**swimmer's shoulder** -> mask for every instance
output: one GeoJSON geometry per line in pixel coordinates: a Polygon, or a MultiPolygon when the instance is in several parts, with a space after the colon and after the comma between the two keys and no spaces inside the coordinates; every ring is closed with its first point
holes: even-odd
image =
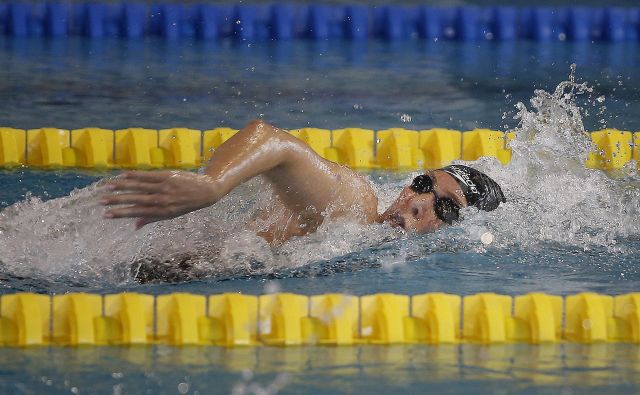
{"type": "Polygon", "coordinates": [[[334,163],[338,175],[343,178],[343,182],[340,183],[341,187],[337,193],[340,204],[336,206],[341,208],[341,213],[355,215],[364,222],[369,223],[377,222],[379,216],[377,211],[378,203],[378,197],[369,179],[363,174],[357,172],[343,165],[334,163]]]}

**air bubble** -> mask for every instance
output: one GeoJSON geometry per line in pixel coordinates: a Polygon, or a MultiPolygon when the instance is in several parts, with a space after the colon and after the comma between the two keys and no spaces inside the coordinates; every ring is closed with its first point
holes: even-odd
{"type": "Polygon", "coordinates": [[[266,294],[270,294],[277,293],[281,291],[281,287],[278,281],[269,281],[265,284],[264,291],[266,294]]]}
{"type": "Polygon", "coordinates": [[[246,381],[249,381],[253,379],[254,375],[253,371],[249,369],[243,369],[241,373],[242,379],[246,381]]]}
{"type": "Polygon", "coordinates": [[[482,234],[480,238],[482,244],[485,245],[489,245],[494,241],[494,237],[492,233],[490,232],[486,232],[482,234]]]}
{"type": "Polygon", "coordinates": [[[189,384],[185,382],[182,382],[178,384],[177,388],[179,393],[182,394],[186,394],[189,390],[190,386],[189,384]]]}

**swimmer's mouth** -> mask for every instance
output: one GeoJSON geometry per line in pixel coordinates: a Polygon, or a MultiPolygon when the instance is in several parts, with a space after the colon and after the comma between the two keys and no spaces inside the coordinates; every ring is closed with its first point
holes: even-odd
{"type": "Polygon", "coordinates": [[[388,221],[391,225],[391,226],[395,228],[398,227],[405,229],[405,221],[403,217],[398,213],[396,212],[388,217],[388,221]]]}

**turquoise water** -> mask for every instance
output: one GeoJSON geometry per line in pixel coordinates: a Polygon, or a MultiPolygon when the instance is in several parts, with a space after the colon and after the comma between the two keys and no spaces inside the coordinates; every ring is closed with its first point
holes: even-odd
{"type": "MultiPolygon", "coordinates": [[[[309,294],[344,292],[360,295],[381,292],[414,294],[438,290],[463,295],[486,291],[515,295],[535,291],[564,295],[584,291],[618,294],[640,290],[638,258],[640,251],[640,180],[632,165],[614,175],[585,170],[582,164],[587,147],[576,129],[606,126],[639,130],[638,52],[635,45],[576,45],[564,42],[541,46],[524,42],[511,45],[446,43],[316,42],[221,44],[101,41],[11,41],[0,37],[0,124],[15,127],[188,127],[204,129],[220,126],[240,127],[252,117],[262,117],[284,127],[388,127],[517,128],[520,136],[513,146],[514,159],[507,168],[488,158],[473,164],[499,180],[510,201],[492,213],[466,212],[463,223],[431,235],[406,235],[388,227],[329,223],[315,234],[271,248],[241,226],[253,212],[271,202],[271,193],[259,179],[239,188],[214,207],[136,232],[129,221],[102,221],[97,181],[117,173],[0,171],[0,293],[86,291],[108,293],[130,290],[155,294],[174,292],[214,293],[239,291],[252,294],[281,291],[309,294]],[[554,95],[557,84],[566,79],[572,62],[577,63],[577,80],[587,81],[592,91],[570,84],[554,95]],[[136,282],[136,272],[158,264],[166,275],[144,284],[136,282]],[[188,270],[174,271],[172,263],[189,257],[188,270]],[[481,244],[480,235],[489,232],[495,237],[490,245],[481,244]]],[[[588,347],[570,344],[542,347],[524,345],[447,347],[261,348],[246,349],[145,347],[1,349],[0,391],[7,393],[256,393],[270,384],[283,393],[352,393],[401,391],[405,393],[629,393],[638,391],[638,347],[621,344],[588,347]]],[[[379,195],[381,211],[415,173],[367,172],[379,195]]]]}

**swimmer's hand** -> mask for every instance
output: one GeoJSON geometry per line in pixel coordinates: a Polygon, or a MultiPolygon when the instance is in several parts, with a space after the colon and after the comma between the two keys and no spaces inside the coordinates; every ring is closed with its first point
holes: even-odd
{"type": "Polygon", "coordinates": [[[216,192],[215,182],[211,177],[184,171],[130,171],[122,174],[107,184],[106,188],[110,191],[119,193],[108,193],[100,199],[101,205],[118,207],[108,207],[104,213],[104,218],[136,218],[136,229],[153,222],[174,218],[193,211],[212,205],[221,198],[216,192]]]}

